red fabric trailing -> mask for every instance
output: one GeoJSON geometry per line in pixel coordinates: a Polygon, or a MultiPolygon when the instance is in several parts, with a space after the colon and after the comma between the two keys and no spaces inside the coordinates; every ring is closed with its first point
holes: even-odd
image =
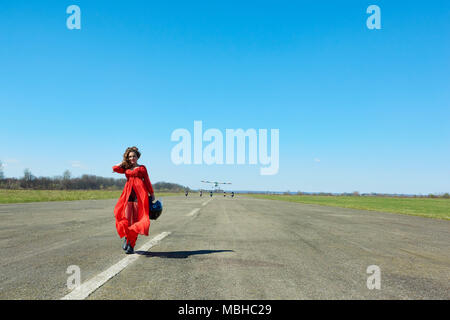
{"type": "Polygon", "coordinates": [[[149,213],[148,193],[153,194],[154,192],[145,166],[142,165],[132,170],[128,169],[126,170],[119,166],[113,166],[113,171],[121,174],[125,174],[127,180],[122,193],[117,202],[114,209],[114,214],[116,221],[116,227],[118,234],[121,238],[130,234],[136,233],[136,235],[141,234],[148,236],[150,224],[149,213]],[[137,218],[131,225],[126,216],[126,210],[128,199],[133,188],[135,191],[138,203],[137,218]]]}

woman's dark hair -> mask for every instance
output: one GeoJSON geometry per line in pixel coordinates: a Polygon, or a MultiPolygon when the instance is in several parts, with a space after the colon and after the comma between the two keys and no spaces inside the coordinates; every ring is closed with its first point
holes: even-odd
{"type": "Polygon", "coordinates": [[[128,158],[130,152],[134,152],[139,160],[141,154],[138,149],[138,148],[134,146],[132,147],[128,147],[123,155],[123,160],[121,166],[125,169],[129,169],[133,166],[132,165],[128,158]]]}

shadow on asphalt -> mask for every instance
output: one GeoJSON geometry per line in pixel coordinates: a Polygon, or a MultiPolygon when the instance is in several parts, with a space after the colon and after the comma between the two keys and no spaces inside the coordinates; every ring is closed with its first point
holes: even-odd
{"type": "Polygon", "coordinates": [[[182,259],[188,258],[190,256],[195,255],[199,255],[215,253],[226,252],[235,252],[232,250],[197,250],[195,251],[181,251],[165,252],[161,252],[139,251],[135,251],[136,254],[143,255],[147,257],[173,258],[182,259]]]}

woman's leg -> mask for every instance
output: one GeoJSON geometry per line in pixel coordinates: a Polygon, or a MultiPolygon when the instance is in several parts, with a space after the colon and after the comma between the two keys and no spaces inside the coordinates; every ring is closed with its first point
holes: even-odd
{"type": "MultiPolygon", "coordinates": [[[[127,218],[129,222],[129,227],[133,224],[138,221],[138,203],[137,201],[135,202],[128,202],[128,214],[127,218]]],[[[127,242],[134,248],[138,235],[135,231],[129,229],[128,231],[127,238],[127,242]]]]}
{"type": "Polygon", "coordinates": [[[131,247],[134,248],[137,240],[138,234],[134,231],[133,230],[129,230],[127,237],[127,243],[130,244],[131,247]]]}
{"type": "Polygon", "coordinates": [[[137,222],[138,220],[138,202],[136,201],[134,202],[133,203],[133,222],[132,222],[133,224],[137,222]]]}
{"type": "Polygon", "coordinates": [[[131,222],[133,215],[133,202],[127,202],[127,204],[125,210],[125,217],[128,221],[128,226],[131,226],[132,223],[131,222]]]}
{"type": "MultiPolygon", "coordinates": [[[[132,211],[133,207],[132,202],[127,202],[127,203],[125,207],[125,217],[128,222],[127,224],[129,228],[130,224],[131,226],[131,221],[132,211]]],[[[126,250],[127,248],[128,241],[127,240],[129,237],[129,232],[127,227],[126,234],[122,247],[123,250],[126,250]]]]}
{"type": "Polygon", "coordinates": [[[131,202],[127,202],[127,205],[125,211],[125,216],[128,221],[128,226],[130,226],[138,221],[138,203],[137,201],[133,202],[129,201],[131,202]]]}

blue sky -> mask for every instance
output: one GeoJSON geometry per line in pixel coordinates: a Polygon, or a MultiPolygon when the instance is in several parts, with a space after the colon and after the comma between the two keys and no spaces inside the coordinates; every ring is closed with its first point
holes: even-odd
{"type": "Polygon", "coordinates": [[[167,181],[200,188],[200,180],[229,181],[233,183],[227,190],[251,190],[344,192],[437,193],[450,191],[450,44],[450,3],[445,1],[84,1],[13,1],[0,4],[0,92],[1,128],[0,156],[6,177],[21,177],[26,167],[36,176],[57,176],[69,169],[74,177],[89,174],[110,177],[120,177],[111,171],[111,166],[119,162],[127,146],[138,146],[142,152],[140,163],[147,166],[152,182],[167,181]],[[280,129],[279,172],[275,175],[261,176],[258,165],[174,165],[169,154],[176,143],[170,140],[171,133],[179,127],[193,132],[194,120],[202,120],[204,128],[229,129],[280,129]],[[66,8],[73,3],[81,8],[81,30],[68,30],[66,8]],[[381,8],[381,30],[368,30],[366,8],[373,3],[381,8]]]}

